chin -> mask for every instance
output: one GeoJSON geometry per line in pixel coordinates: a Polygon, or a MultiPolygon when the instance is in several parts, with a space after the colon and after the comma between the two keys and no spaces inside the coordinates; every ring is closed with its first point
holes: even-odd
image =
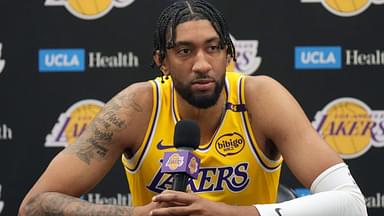
{"type": "Polygon", "coordinates": [[[211,95],[212,96],[194,97],[189,99],[188,101],[191,105],[196,107],[199,108],[203,109],[207,109],[217,104],[218,98],[219,97],[214,97],[211,95]]]}

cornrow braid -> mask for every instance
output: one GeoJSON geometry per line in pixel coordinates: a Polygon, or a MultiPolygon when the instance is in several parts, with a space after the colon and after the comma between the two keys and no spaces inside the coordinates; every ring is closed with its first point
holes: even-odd
{"type": "MultiPolygon", "coordinates": [[[[235,48],[229,34],[228,28],[222,13],[211,4],[204,0],[178,0],[163,10],[160,14],[154,35],[154,45],[153,56],[159,51],[160,62],[163,63],[166,53],[166,49],[172,49],[175,45],[175,30],[178,24],[193,20],[208,20],[212,25],[219,36],[220,40],[220,46],[223,50],[226,46],[227,50],[227,54],[236,62],[235,48]]],[[[152,67],[156,66],[156,62],[152,62],[152,67]]]]}

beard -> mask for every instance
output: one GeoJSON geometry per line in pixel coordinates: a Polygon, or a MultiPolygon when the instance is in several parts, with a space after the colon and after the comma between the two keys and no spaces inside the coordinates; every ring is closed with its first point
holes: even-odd
{"type": "MultiPolygon", "coordinates": [[[[214,90],[213,92],[209,94],[205,93],[199,94],[201,93],[194,93],[191,89],[191,84],[185,85],[180,82],[176,80],[174,80],[174,86],[176,90],[181,96],[184,100],[186,100],[189,104],[198,108],[206,109],[215,105],[217,102],[221,92],[224,86],[225,78],[225,72],[222,77],[218,80],[215,81],[215,85],[214,90]]],[[[200,75],[196,78],[198,79],[211,78],[206,75],[200,75]]]]}

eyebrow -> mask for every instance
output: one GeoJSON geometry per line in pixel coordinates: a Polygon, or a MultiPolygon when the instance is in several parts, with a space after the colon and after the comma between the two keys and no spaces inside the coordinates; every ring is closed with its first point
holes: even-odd
{"type": "MultiPolygon", "coordinates": [[[[189,41],[175,41],[175,47],[180,46],[189,46],[193,45],[193,42],[189,41]]],[[[208,44],[214,42],[219,42],[220,40],[220,38],[216,36],[213,37],[208,39],[204,41],[204,44],[208,44]]]]}

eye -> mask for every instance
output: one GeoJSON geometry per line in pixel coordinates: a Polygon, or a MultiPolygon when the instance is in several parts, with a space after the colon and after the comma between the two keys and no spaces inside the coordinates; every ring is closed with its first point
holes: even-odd
{"type": "Polygon", "coordinates": [[[186,56],[190,54],[191,53],[191,49],[185,48],[181,48],[177,50],[177,54],[181,56],[186,56]]]}
{"type": "Polygon", "coordinates": [[[220,47],[217,45],[211,45],[208,47],[208,51],[211,52],[216,52],[220,50],[220,47]]]}

